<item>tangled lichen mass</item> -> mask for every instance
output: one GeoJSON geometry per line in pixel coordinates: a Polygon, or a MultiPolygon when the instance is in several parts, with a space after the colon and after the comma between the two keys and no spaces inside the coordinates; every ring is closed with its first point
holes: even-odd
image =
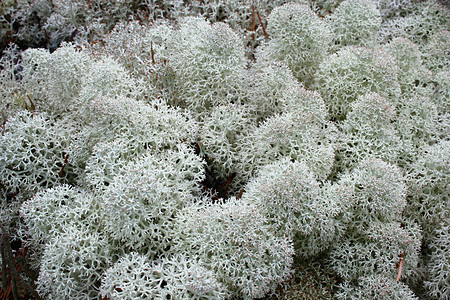
{"type": "Polygon", "coordinates": [[[168,0],[145,1],[20,0],[0,2],[0,149],[1,299],[339,299],[448,299],[450,295],[449,197],[450,167],[450,65],[450,7],[436,0],[334,0],[258,1],[234,0],[194,1],[168,0]]]}

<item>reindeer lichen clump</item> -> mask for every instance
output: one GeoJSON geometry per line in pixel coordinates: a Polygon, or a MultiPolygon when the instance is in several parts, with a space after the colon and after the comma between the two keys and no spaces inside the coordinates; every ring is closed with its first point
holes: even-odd
{"type": "Polygon", "coordinates": [[[359,0],[195,1],[164,0],[148,1],[69,1],[32,0],[0,2],[0,169],[1,279],[0,298],[83,299],[445,299],[449,297],[449,128],[449,8],[436,0],[422,1],[359,0]]]}

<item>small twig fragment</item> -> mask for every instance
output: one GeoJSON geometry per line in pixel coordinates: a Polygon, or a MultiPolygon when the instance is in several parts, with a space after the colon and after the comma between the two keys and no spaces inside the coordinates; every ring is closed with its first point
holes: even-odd
{"type": "Polygon", "coordinates": [[[227,180],[220,186],[218,191],[219,193],[222,192],[222,197],[225,198],[228,191],[228,189],[231,183],[235,176],[235,174],[231,174],[233,175],[229,176],[227,180]]]}
{"type": "Polygon", "coordinates": [[[244,192],[244,188],[242,188],[239,193],[237,197],[238,200],[241,198],[244,192]]]}
{"type": "Polygon", "coordinates": [[[396,280],[397,283],[400,279],[402,272],[404,260],[404,254],[402,253],[400,257],[400,260],[398,264],[398,274],[396,280]]]}
{"type": "Polygon", "coordinates": [[[154,51],[152,41],[151,42],[151,47],[150,51],[151,49],[151,54],[152,64],[155,64],[154,53],[154,51]]]}
{"type": "MultiPolygon", "coordinates": [[[[35,105],[32,100],[32,99],[28,94],[27,97],[30,102],[31,106],[31,108],[32,112],[34,113],[36,109],[35,105]]],[[[26,109],[28,109],[28,105],[26,103],[25,106],[26,104],[26,109]]]]}
{"type": "Polygon", "coordinates": [[[253,31],[252,36],[252,40],[255,40],[255,32],[256,28],[255,15],[255,9],[253,4],[252,7],[252,33],[253,31]]]}
{"type": "Polygon", "coordinates": [[[261,25],[264,35],[267,40],[268,36],[263,23],[261,17],[259,13],[259,11],[256,11],[258,19],[261,25]]]}
{"type": "Polygon", "coordinates": [[[66,154],[64,158],[64,160],[63,164],[59,173],[59,177],[63,177],[64,175],[64,169],[68,161],[69,155],[70,154],[66,154]]]}

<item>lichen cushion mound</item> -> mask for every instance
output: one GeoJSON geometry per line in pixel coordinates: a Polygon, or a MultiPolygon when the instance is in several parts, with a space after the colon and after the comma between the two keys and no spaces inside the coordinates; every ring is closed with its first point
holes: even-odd
{"type": "Polygon", "coordinates": [[[292,242],[288,237],[274,235],[267,223],[266,218],[254,204],[234,198],[228,199],[225,203],[201,204],[189,207],[177,216],[177,239],[174,239],[174,246],[172,250],[177,252],[188,251],[192,257],[200,258],[206,268],[214,272],[220,282],[224,283],[233,295],[247,299],[262,297],[268,292],[272,290],[290,274],[294,251],[292,242]]]}

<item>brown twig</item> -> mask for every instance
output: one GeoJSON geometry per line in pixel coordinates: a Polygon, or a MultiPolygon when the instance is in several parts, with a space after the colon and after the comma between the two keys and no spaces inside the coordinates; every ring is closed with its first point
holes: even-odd
{"type": "MultiPolygon", "coordinates": [[[[42,299],[37,292],[24,280],[17,269],[17,263],[14,257],[10,242],[10,237],[6,228],[0,223],[0,227],[3,232],[1,240],[2,264],[2,280],[8,266],[9,268],[11,280],[10,281],[10,287],[14,300],[18,300],[17,283],[20,281],[22,285],[26,290],[32,294],[35,299],[40,300],[42,299]]],[[[5,293],[5,296],[9,295],[8,288],[5,293]]],[[[18,266],[19,270],[20,270],[20,265],[18,266]]]]}
{"type": "Polygon", "coordinates": [[[154,51],[152,41],[151,42],[151,47],[150,51],[151,49],[151,54],[152,64],[155,64],[154,53],[154,51]]]}
{"type": "Polygon", "coordinates": [[[229,176],[227,180],[220,186],[218,191],[219,193],[223,191],[222,198],[225,198],[228,190],[229,186],[234,178],[235,176],[235,174],[231,174],[233,175],[229,176]]]}
{"type": "Polygon", "coordinates": [[[244,188],[242,188],[239,193],[237,197],[237,200],[239,200],[242,196],[244,192],[244,188]]]}
{"type": "Polygon", "coordinates": [[[6,255],[5,248],[3,241],[3,235],[2,233],[2,238],[0,242],[1,244],[1,248],[2,266],[2,288],[5,292],[5,296],[6,295],[7,283],[6,269],[7,269],[6,255]]]}
{"type": "Polygon", "coordinates": [[[256,10],[256,12],[257,16],[262,28],[263,32],[264,35],[267,40],[268,36],[263,23],[260,15],[258,10],[256,10]]]}
{"type": "Polygon", "coordinates": [[[9,235],[6,228],[0,224],[0,227],[2,231],[1,247],[2,257],[2,263],[4,268],[3,271],[6,275],[7,267],[9,265],[9,269],[11,278],[10,283],[7,289],[6,288],[5,296],[8,296],[11,291],[14,300],[18,300],[17,284],[14,271],[15,271],[16,265],[13,255],[9,239],[9,235]],[[5,261],[6,263],[7,266],[5,266],[5,261]]]}
{"type": "Polygon", "coordinates": [[[400,256],[400,260],[398,264],[398,274],[396,280],[397,283],[400,279],[402,272],[404,260],[404,254],[403,252],[400,256]]]}
{"type": "Polygon", "coordinates": [[[252,32],[253,30],[252,36],[252,40],[255,40],[255,32],[256,28],[255,15],[255,9],[253,4],[252,7],[252,32]]]}
{"type": "Polygon", "coordinates": [[[6,289],[4,293],[3,295],[2,293],[2,298],[0,299],[5,300],[9,299],[9,295],[10,295],[12,290],[12,286],[13,285],[9,284],[6,289]]]}
{"type": "Polygon", "coordinates": [[[63,164],[59,173],[59,177],[63,177],[64,175],[64,170],[67,163],[68,162],[69,154],[66,154],[64,158],[64,160],[63,164]]]}
{"type": "MultiPolygon", "coordinates": [[[[28,94],[27,96],[27,97],[30,102],[32,111],[33,113],[36,109],[35,105],[32,100],[32,99],[28,94]]],[[[27,110],[28,108],[28,106],[25,102],[26,108],[27,110]]]]}

